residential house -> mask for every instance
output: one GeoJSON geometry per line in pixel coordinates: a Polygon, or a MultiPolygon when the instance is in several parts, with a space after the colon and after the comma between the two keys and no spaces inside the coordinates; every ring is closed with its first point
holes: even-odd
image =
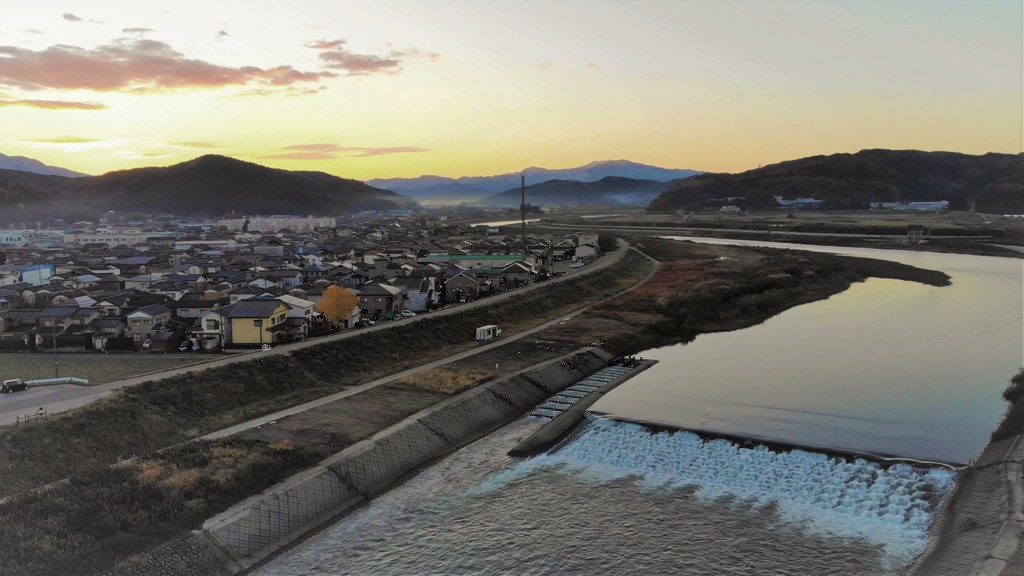
{"type": "Polygon", "coordinates": [[[293,330],[302,339],[308,336],[315,317],[321,314],[317,311],[315,303],[307,300],[286,294],[276,298],[290,307],[288,323],[293,330]]]}
{"type": "Polygon", "coordinates": [[[406,307],[415,312],[423,312],[431,309],[438,304],[439,299],[439,295],[435,284],[436,280],[433,276],[420,276],[418,277],[408,277],[398,278],[394,281],[394,285],[405,288],[406,292],[406,307]]]}
{"type": "Polygon", "coordinates": [[[138,309],[127,315],[128,330],[125,334],[138,344],[141,344],[152,337],[158,327],[164,325],[170,320],[172,311],[168,307],[161,304],[153,304],[138,309]]]}
{"type": "Polygon", "coordinates": [[[470,271],[465,271],[445,280],[445,293],[446,301],[450,303],[476,300],[479,296],[481,288],[480,283],[474,274],[470,271]]]}
{"type": "Polygon", "coordinates": [[[88,331],[91,335],[93,343],[93,347],[98,350],[105,350],[108,339],[116,337],[122,337],[127,331],[128,327],[127,323],[123,318],[117,317],[105,317],[101,316],[93,319],[88,326],[88,331]]]}
{"type": "Polygon", "coordinates": [[[520,260],[504,267],[501,275],[499,279],[499,284],[502,289],[512,289],[528,285],[531,281],[533,272],[530,266],[520,260]]]}
{"type": "Polygon", "coordinates": [[[277,299],[250,298],[239,302],[231,307],[228,316],[231,326],[230,330],[231,336],[230,345],[243,346],[270,344],[276,343],[282,339],[282,333],[288,330],[285,324],[291,307],[277,299]]]}
{"type": "Polygon", "coordinates": [[[580,260],[594,260],[598,255],[599,251],[596,245],[587,243],[589,244],[581,244],[575,248],[575,259],[580,260]]]}
{"type": "Polygon", "coordinates": [[[391,319],[402,310],[405,304],[403,295],[405,290],[401,287],[378,283],[370,283],[360,288],[359,301],[360,314],[369,318],[384,319],[391,319]]]}
{"type": "Polygon", "coordinates": [[[180,318],[196,318],[206,312],[208,312],[221,304],[220,300],[217,298],[208,299],[208,295],[204,293],[198,293],[190,292],[185,294],[170,306],[180,318]]]}
{"type": "Polygon", "coordinates": [[[189,331],[189,337],[199,342],[202,350],[209,351],[221,348],[227,343],[232,341],[232,324],[227,316],[230,311],[230,306],[218,309],[206,311],[197,316],[189,331]]]}
{"type": "Polygon", "coordinates": [[[64,332],[72,323],[72,317],[80,308],[76,305],[69,306],[49,306],[41,310],[38,315],[38,333],[43,334],[59,334],[64,332]]]}

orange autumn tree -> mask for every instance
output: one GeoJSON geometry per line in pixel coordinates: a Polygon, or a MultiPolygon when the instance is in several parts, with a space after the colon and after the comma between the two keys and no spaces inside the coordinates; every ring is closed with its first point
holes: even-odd
{"type": "Polygon", "coordinates": [[[318,310],[322,312],[327,320],[333,324],[337,324],[345,322],[350,316],[352,312],[357,306],[357,298],[355,294],[345,289],[335,285],[332,285],[327,287],[323,294],[322,298],[317,305],[318,310]]]}

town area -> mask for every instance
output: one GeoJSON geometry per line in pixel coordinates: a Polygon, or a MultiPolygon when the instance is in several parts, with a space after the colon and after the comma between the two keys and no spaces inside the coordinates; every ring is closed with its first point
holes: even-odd
{"type": "MultiPolygon", "coordinates": [[[[469,302],[539,282],[587,265],[601,253],[601,239],[594,233],[522,235],[518,226],[507,228],[474,223],[481,215],[456,213],[424,215],[400,210],[341,218],[279,216],[198,220],[110,213],[99,222],[55,223],[62,226],[0,230],[0,352],[190,354],[264,348],[423,314],[447,306],[469,302]],[[330,319],[322,312],[324,293],[339,287],[351,296],[350,312],[330,319]]],[[[22,377],[0,368],[3,378],[22,377]]]]}

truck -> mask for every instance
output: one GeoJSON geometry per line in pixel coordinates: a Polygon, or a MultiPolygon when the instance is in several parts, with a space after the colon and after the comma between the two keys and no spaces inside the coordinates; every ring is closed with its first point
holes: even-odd
{"type": "Polygon", "coordinates": [[[5,393],[10,393],[25,390],[29,387],[22,379],[9,379],[3,381],[2,385],[0,385],[0,392],[5,393]]]}

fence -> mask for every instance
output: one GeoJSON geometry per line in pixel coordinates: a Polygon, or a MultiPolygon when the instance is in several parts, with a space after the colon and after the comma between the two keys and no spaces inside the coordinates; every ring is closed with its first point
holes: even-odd
{"type": "Polygon", "coordinates": [[[48,416],[48,412],[43,408],[39,408],[36,412],[32,413],[28,413],[17,417],[17,424],[26,423],[39,420],[45,420],[48,416]]]}

